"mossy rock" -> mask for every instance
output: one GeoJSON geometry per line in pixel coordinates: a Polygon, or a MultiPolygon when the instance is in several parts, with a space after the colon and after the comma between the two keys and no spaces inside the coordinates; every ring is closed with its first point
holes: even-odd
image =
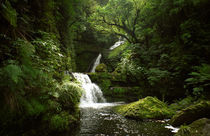
{"type": "Polygon", "coordinates": [[[181,127],[177,134],[174,135],[177,136],[210,136],[210,119],[204,118],[200,119],[195,121],[191,124],[187,126],[181,126],[181,127]]]}
{"type": "Polygon", "coordinates": [[[121,114],[126,117],[140,120],[147,119],[161,119],[168,118],[173,114],[172,112],[165,103],[161,101],[156,98],[148,96],[148,97],[145,98],[135,102],[128,104],[115,107],[114,109],[116,112],[121,114]]]}
{"type": "Polygon", "coordinates": [[[170,121],[170,124],[174,126],[179,126],[183,124],[187,124],[187,125],[200,118],[209,117],[210,117],[210,101],[202,101],[198,103],[190,106],[180,111],[176,114],[174,115],[170,121]]]}
{"type": "Polygon", "coordinates": [[[97,72],[107,72],[107,66],[103,63],[102,63],[98,65],[95,70],[97,72]]]}

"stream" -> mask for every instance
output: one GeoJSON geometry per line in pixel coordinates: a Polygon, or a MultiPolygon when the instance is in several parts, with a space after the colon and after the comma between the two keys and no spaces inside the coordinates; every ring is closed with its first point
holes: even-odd
{"type": "Polygon", "coordinates": [[[170,130],[165,128],[165,124],[161,123],[148,121],[149,122],[143,121],[145,122],[127,119],[115,113],[111,110],[111,107],[102,107],[100,108],[81,108],[81,124],[78,136],[171,136],[173,135],[171,131],[170,130]]]}
{"type": "Polygon", "coordinates": [[[80,127],[76,130],[76,134],[73,135],[76,136],[172,136],[173,134],[169,129],[165,128],[166,124],[164,123],[153,121],[137,121],[129,119],[127,119],[124,117],[120,115],[115,113],[112,109],[113,107],[118,105],[123,104],[123,102],[119,102],[107,103],[100,88],[95,84],[91,82],[91,81],[87,74],[79,73],[73,73],[74,77],[80,82],[85,92],[83,94],[80,100],[80,113],[81,111],[80,127]]]}
{"type": "MultiPolygon", "coordinates": [[[[157,122],[158,121],[139,121],[128,119],[112,111],[112,107],[119,105],[124,104],[124,102],[110,102],[108,103],[104,97],[102,92],[100,88],[97,84],[93,83],[92,82],[87,74],[79,73],[73,73],[73,75],[81,84],[84,92],[80,100],[80,127],[74,130],[77,132],[72,135],[75,136],[173,136],[173,134],[169,128],[171,127],[161,121],[157,122]]],[[[96,59],[91,71],[89,72],[95,72],[96,67],[100,64],[100,60],[102,56],[101,52],[96,59]]],[[[121,37],[114,45],[109,48],[112,50],[117,47],[124,43],[121,37]]]]}

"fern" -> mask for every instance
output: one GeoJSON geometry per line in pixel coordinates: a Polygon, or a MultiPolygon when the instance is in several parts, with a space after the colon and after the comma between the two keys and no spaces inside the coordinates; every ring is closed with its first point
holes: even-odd
{"type": "Polygon", "coordinates": [[[22,71],[19,66],[11,64],[5,67],[5,71],[7,74],[10,80],[11,79],[14,83],[18,83],[18,81],[21,75],[22,75],[22,71]]]}
{"type": "Polygon", "coordinates": [[[21,88],[22,86],[23,81],[21,77],[23,74],[23,72],[19,66],[14,64],[9,64],[4,67],[0,69],[0,77],[1,75],[0,83],[0,87],[3,88],[7,89],[8,90],[13,91],[21,88]]]}
{"type": "Polygon", "coordinates": [[[15,9],[13,8],[8,0],[5,1],[5,2],[1,4],[1,13],[2,15],[12,26],[17,27],[17,13],[15,9]]]}
{"type": "Polygon", "coordinates": [[[209,84],[210,78],[210,65],[208,64],[203,64],[200,66],[195,67],[195,70],[197,71],[192,72],[188,75],[192,76],[184,81],[187,83],[187,86],[192,86],[193,88],[193,94],[197,95],[201,94],[201,92],[205,91],[205,87],[210,86],[210,82],[209,84]]]}
{"type": "Polygon", "coordinates": [[[20,60],[22,63],[23,64],[29,65],[31,62],[31,56],[34,54],[35,50],[34,46],[29,42],[25,40],[19,39],[17,40],[12,44],[15,46],[16,46],[18,54],[18,56],[20,60]]]}

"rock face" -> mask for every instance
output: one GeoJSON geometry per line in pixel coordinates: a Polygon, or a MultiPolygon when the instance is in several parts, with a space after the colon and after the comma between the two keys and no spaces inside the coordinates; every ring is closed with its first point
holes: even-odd
{"type": "Polygon", "coordinates": [[[173,113],[172,112],[165,103],[161,101],[156,98],[148,96],[149,97],[143,98],[145,99],[140,99],[139,101],[128,104],[115,107],[115,109],[114,109],[116,112],[121,114],[126,117],[136,119],[142,120],[143,119],[162,119],[170,117],[173,113]]]}
{"type": "Polygon", "coordinates": [[[188,126],[182,126],[178,132],[175,136],[210,136],[210,119],[204,118],[197,120],[193,122],[193,123],[188,126]]]}
{"type": "Polygon", "coordinates": [[[175,126],[179,126],[183,124],[187,124],[187,125],[198,119],[206,117],[209,118],[210,116],[210,101],[202,101],[198,103],[190,106],[180,111],[176,114],[174,115],[170,121],[170,123],[171,125],[177,127],[175,126]]]}

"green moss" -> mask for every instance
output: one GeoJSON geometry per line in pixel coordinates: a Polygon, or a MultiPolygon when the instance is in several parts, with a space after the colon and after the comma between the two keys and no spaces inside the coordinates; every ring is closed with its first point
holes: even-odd
{"type": "Polygon", "coordinates": [[[97,72],[107,72],[107,66],[103,63],[102,63],[98,65],[95,70],[97,72]]]}
{"type": "Polygon", "coordinates": [[[124,105],[118,106],[115,109],[115,111],[121,114],[126,117],[130,118],[139,119],[162,119],[167,118],[171,116],[172,112],[167,106],[167,105],[156,98],[148,96],[149,97],[143,98],[145,99],[140,99],[139,101],[124,105]]]}
{"type": "Polygon", "coordinates": [[[209,136],[210,134],[209,128],[210,122],[210,120],[206,118],[203,118],[195,121],[191,124],[187,126],[181,126],[180,129],[177,134],[174,135],[177,136],[209,136]]]}
{"type": "Polygon", "coordinates": [[[178,113],[174,115],[170,121],[170,123],[174,126],[179,126],[185,123],[185,124],[189,124],[196,120],[200,118],[206,117],[210,117],[209,112],[210,114],[210,101],[202,101],[196,104],[194,104],[178,112],[178,113]]]}

